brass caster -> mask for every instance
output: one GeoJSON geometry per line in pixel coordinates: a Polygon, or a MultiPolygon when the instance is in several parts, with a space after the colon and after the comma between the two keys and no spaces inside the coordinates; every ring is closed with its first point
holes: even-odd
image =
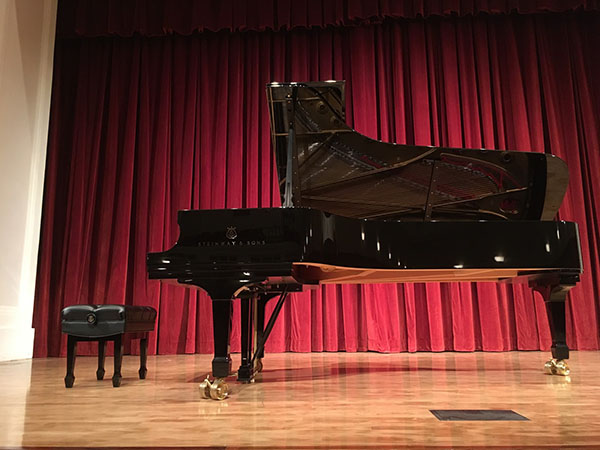
{"type": "Polygon", "coordinates": [[[201,393],[202,397],[206,399],[223,400],[227,398],[229,393],[228,383],[222,378],[218,378],[211,382],[208,375],[205,380],[201,382],[199,386],[201,393]]]}
{"type": "Polygon", "coordinates": [[[570,369],[567,362],[564,360],[557,360],[556,363],[556,374],[562,376],[569,376],[570,374],[570,369]]]}
{"type": "Polygon", "coordinates": [[[201,397],[206,399],[211,398],[210,393],[210,389],[212,385],[210,381],[210,380],[208,375],[204,381],[200,383],[199,387],[202,395],[203,396],[201,397]]]}
{"type": "Polygon", "coordinates": [[[210,387],[210,397],[215,400],[225,400],[228,396],[229,392],[229,388],[227,384],[223,378],[215,379],[210,387]]]}
{"type": "Polygon", "coordinates": [[[567,362],[565,360],[561,360],[551,359],[545,363],[545,370],[547,374],[553,375],[568,376],[570,373],[570,369],[567,362]]]}

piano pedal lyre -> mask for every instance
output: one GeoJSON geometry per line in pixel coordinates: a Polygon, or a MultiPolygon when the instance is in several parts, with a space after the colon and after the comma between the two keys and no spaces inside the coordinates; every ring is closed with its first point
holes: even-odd
{"type": "Polygon", "coordinates": [[[569,376],[570,372],[570,369],[566,360],[551,359],[545,363],[545,369],[546,373],[552,375],[569,376]]]}
{"type": "Polygon", "coordinates": [[[201,391],[202,397],[206,399],[211,398],[215,400],[224,400],[228,397],[229,393],[229,387],[227,383],[224,378],[215,378],[211,383],[209,375],[207,375],[206,379],[200,383],[199,387],[201,391]]]}

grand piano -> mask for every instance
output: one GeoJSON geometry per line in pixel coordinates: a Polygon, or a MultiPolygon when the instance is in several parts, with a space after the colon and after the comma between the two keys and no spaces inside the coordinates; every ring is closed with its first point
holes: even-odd
{"type": "Polygon", "coordinates": [[[280,184],[282,207],[249,209],[187,210],[178,212],[179,237],[172,249],[147,255],[148,278],[204,289],[212,299],[214,338],[213,381],[208,378],[200,385],[206,398],[223,399],[229,394],[225,378],[233,372],[229,348],[233,299],[241,300],[241,364],[237,372],[237,380],[249,383],[262,368],[263,349],[287,295],[292,292],[329,283],[368,283],[490,281],[527,284],[544,298],[552,337],[552,357],[544,367],[549,374],[568,375],[565,312],[566,294],[578,282],[582,267],[578,230],[576,223],[554,220],[569,181],[566,164],[555,156],[542,153],[404,145],[376,141],[358,133],[346,124],[343,82],[272,83],[267,86],[272,138],[280,184]],[[276,297],[276,305],[266,321],[265,304],[276,297]]]}

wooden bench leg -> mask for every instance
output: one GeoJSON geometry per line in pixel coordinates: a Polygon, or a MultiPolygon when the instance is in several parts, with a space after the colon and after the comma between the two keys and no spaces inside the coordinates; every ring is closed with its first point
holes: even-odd
{"type": "Polygon", "coordinates": [[[104,378],[105,372],[104,366],[105,362],[105,354],[106,342],[103,338],[98,341],[98,368],[96,374],[97,376],[97,380],[101,380],[104,378]]]}
{"type": "Polygon", "coordinates": [[[114,341],[114,373],[112,379],[113,387],[119,387],[121,383],[122,378],[121,374],[121,370],[123,350],[123,343],[122,334],[120,334],[115,336],[114,341]]]}
{"type": "Polygon", "coordinates": [[[66,388],[70,388],[73,386],[75,378],[74,375],[74,369],[76,356],[77,340],[77,336],[68,335],[67,350],[67,370],[66,375],[64,379],[66,388]]]}
{"type": "Polygon", "coordinates": [[[147,369],[147,355],[148,339],[147,334],[140,340],[140,360],[139,379],[146,379],[147,369]]]}

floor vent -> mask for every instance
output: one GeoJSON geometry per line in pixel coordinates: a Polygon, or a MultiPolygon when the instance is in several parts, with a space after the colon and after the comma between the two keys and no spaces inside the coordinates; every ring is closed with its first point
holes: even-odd
{"type": "Polygon", "coordinates": [[[431,413],[441,421],[527,421],[529,419],[511,410],[430,410],[431,413]]]}

